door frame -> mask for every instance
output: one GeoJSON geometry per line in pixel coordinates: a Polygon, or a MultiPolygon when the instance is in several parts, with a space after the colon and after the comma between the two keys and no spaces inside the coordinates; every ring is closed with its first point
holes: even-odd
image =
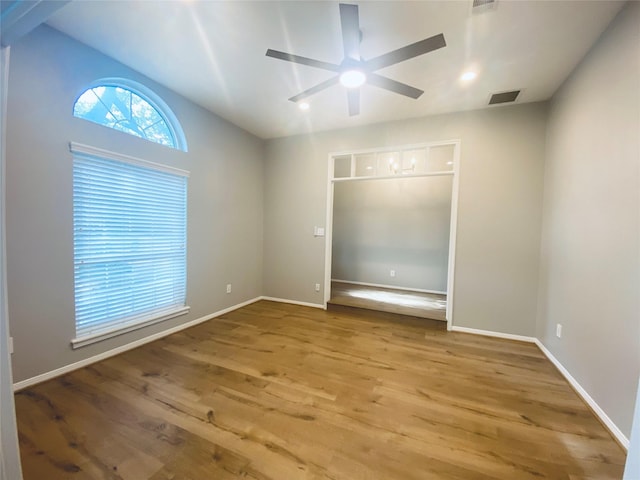
{"type": "Polygon", "coordinates": [[[5,237],[6,233],[5,214],[5,186],[6,178],[5,171],[8,75],[10,59],[10,47],[1,47],[0,56],[0,61],[2,76],[0,80],[0,134],[2,138],[0,154],[0,340],[1,344],[0,351],[0,423],[1,427],[0,450],[0,477],[4,478],[21,479],[22,475],[19,451],[13,390],[13,382],[11,366],[12,341],[10,336],[8,320],[6,273],[6,258],[5,237]]]}
{"type": "Polygon", "coordinates": [[[397,179],[420,177],[427,177],[449,175],[453,176],[451,205],[447,287],[447,301],[446,310],[447,330],[452,330],[454,323],[455,268],[458,209],[461,139],[449,140],[406,145],[332,152],[328,154],[327,198],[326,213],[325,244],[325,267],[324,306],[326,310],[330,298],[332,270],[333,209],[334,205],[334,187],[336,182],[348,182],[368,180],[397,179]],[[453,145],[454,149],[453,167],[452,171],[423,173],[406,175],[342,178],[334,179],[335,157],[352,155],[352,171],[354,166],[353,155],[393,152],[440,146],[453,145]]]}

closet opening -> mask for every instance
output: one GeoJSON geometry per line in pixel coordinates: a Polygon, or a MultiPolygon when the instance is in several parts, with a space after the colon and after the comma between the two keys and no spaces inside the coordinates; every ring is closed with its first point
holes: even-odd
{"type": "Polygon", "coordinates": [[[459,154],[460,141],[455,140],[372,150],[334,153],[329,156],[328,207],[325,281],[325,304],[362,308],[447,322],[447,328],[451,329],[453,318],[453,298],[459,154]]]}

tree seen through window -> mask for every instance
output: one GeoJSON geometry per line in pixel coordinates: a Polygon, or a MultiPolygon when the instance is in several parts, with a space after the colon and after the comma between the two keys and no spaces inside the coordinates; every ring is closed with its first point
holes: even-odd
{"type": "Polygon", "coordinates": [[[102,85],[87,89],[78,99],[74,106],[74,116],[88,120],[147,140],[174,148],[178,148],[174,136],[169,128],[165,119],[149,102],[130,90],[118,86],[102,85]]]}

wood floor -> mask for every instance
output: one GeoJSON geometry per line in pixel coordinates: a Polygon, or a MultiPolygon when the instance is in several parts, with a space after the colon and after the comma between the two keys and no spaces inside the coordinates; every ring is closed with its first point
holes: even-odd
{"type": "Polygon", "coordinates": [[[331,298],[329,302],[334,305],[348,306],[404,315],[408,315],[435,320],[446,321],[446,305],[447,299],[446,295],[376,287],[372,287],[342,282],[332,281],[331,286],[331,298]]]}
{"type": "Polygon", "coordinates": [[[443,323],[352,311],[329,311],[262,301],[160,340],[15,394],[25,480],[85,479],[186,480],[232,479],[281,480],[312,479],[352,480],[377,479],[537,480],[544,479],[621,479],[625,454],[535,345],[445,331],[443,323]]]}

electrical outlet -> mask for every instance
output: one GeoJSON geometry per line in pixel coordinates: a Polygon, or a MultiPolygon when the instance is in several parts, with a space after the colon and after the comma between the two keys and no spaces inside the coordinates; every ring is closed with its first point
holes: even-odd
{"type": "Polygon", "coordinates": [[[556,329],[556,336],[559,338],[561,338],[562,334],[562,326],[561,324],[557,324],[556,329]]]}
{"type": "Polygon", "coordinates": [[[320,285],[321,284],[317,283],[315,285],[315,291],[318,292],[320,291],[320,285]]]}
{"type": "Polygon", "coordinates": [[[226,289],[226,293],[228,294],[232,292],[232,286],[231,284],[227,284],[226,289]]]}
{"type": "Polygon", "coordinates": [[[392,269],[391,271],[390,269],[390,277],[395,277],[396,275],[396,271],[392,269]]]}

